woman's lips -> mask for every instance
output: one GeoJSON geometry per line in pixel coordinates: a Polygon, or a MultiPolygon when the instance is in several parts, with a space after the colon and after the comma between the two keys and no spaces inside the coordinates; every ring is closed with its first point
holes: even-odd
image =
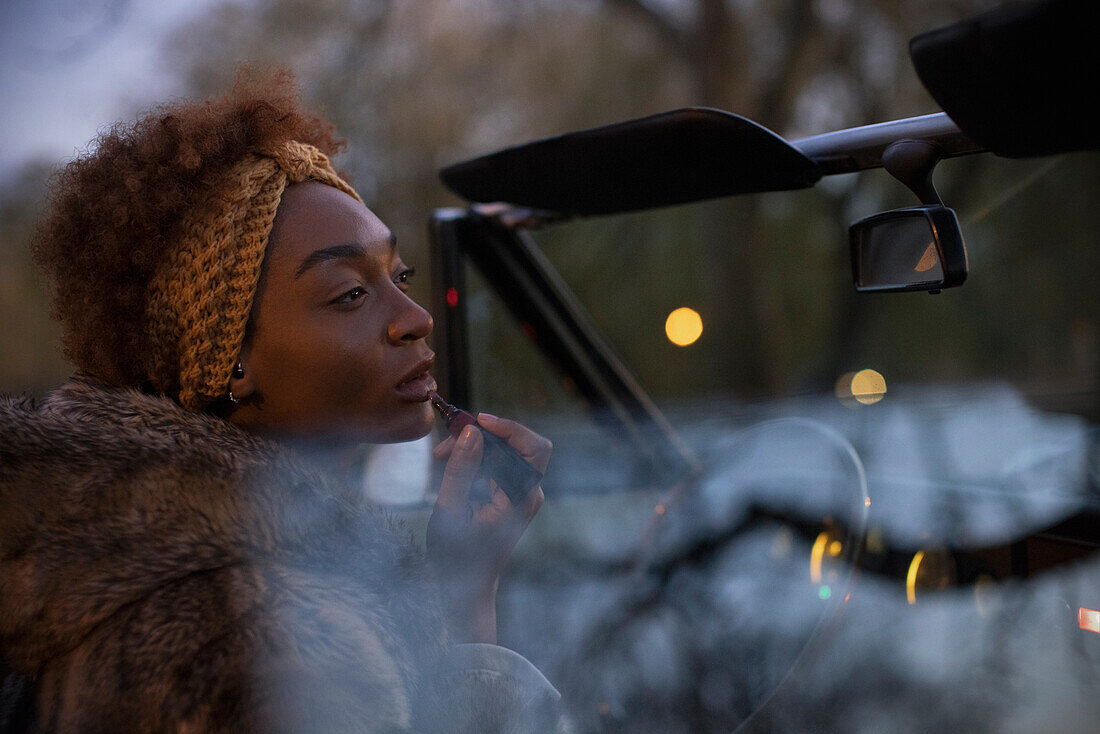
{"type": "Polygon", "coordinates": [[[429,390],[433,390],[437,387],[434,379],[429,373],[422,373],[397,385],[397,391],[404,396],[413,399],[420,401],[426,401],[428,398],[427,394],[429,390]]]}
{"type": "Polygon", "coordinates": [[[434,361],[432,357],[417,364],[403,379],[396,387],[397,391],[405,397],[421,401],[427,400],[427,392],[436,388],[436,382],[429,373],[434,361]]]}

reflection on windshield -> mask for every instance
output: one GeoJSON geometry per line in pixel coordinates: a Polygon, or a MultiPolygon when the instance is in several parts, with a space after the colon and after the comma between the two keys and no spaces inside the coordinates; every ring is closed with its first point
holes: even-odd
{"type": "MultiPolygon", "coordinates": [[[[711,279],[676,275],[655,245],[645,265],[611,225],[585,221],[582,237],[546,238],[546,248],[568,275],[629,366],[707,469],[696,483],[667,487],[635,463],[623,434],[591,421],[568,380],[561,380],[536,356],[517,366],[532,342],[482,290],[472,289],[470,314],[475,393],[485,407],[530,409],[531,424],[555,441],[555,459],[546,480],[547,504],[519,548],[498,600],[502,642],[530,656],[561,689],[583,732],[880,731],[1093,732],[1100,717],[1100,634],[1082,626],[1100,606],[1100,567],[1090,548],[1035,535],[1097,505],[1100,459],[1095,423],[1095,227],[1046,219],[1039,230],[1019,207],[1003,207],[1002,215],[966,231],[985,276],[944,297],[850,298],[813,283],[836,275],[825,266],[808,267],[806,247],[719,248],[681,260],[717,269],[711,279]],[[770,482],[735,450],[740,435],[765,422],[795,415],[835,429],[855,448],[866,469],[867,532],[860,543],[847,543],[846,514],[828,502],[829,473],[793,470],[816,455],[805,443],[783,439],[755,445],[753,466],[786,478],[770,482]],[[659,328],[673,307],[691,300],[706,317],[707,335],[687,350],[671,346],[659,328]],[[609,280],[596,262],[629,263],[629,277],[609,280]],[[740,277],[752,253],[763,253],[752,276],[740,277]],[[719,249],[746,259],[710,258],[719,249]],[[515,350],[499,348],[513,331],[515,350]]],[[[1043,198],[1048,212],[1068,201],[1092,217],[1095,187],[1080,187],[1080,174],[1043,198]]],[[[911,273],[932,263],[925,231],[899,265],[911,273]]],[[[665,238],[686,249],[694,238],[665,238]]],[[[1080,165],[1095,179],[1095,158],[1080,165]]],[[[965,187],[981,203],[986,189],[965,187]]]]}
{"type": "MultiPolygon", "coordinates": [[[[1055,546],[1020,549],[1013,543],[1083,507],[1097,507],[1088,469],[1097,436],[1083,419],[1037,412],[1004,384],[960,387],[895,386],[888,400],[852,409],[830,394],[752,407],[722,405],[705,414],[695,405],[668,413],[703,456],[709,472],[692,486],[597,495],[570,494],[591,467],[559,465],[548,478],[549,493],[562,488],[520,547],[499,601],[501,638],[546,670],[568,701],[579,731],[800,732],[811,730],[877,731],[1092,731],[1100,711],[1094,692],[1100,674],[1100,590],[1100,559],[1084,553],[1077,563],[1042,565],[1055,546]],[[1026,580],[1012,575],[1020,562],[1033,568],[1026,580]],[[812,419],[772,420],[797,413],[812,419]]],[[[570,436],[569,426],[560,425],[555,436],[570,436]]],[[[573,455],[566,440],[558,456],[573,455]]]]}

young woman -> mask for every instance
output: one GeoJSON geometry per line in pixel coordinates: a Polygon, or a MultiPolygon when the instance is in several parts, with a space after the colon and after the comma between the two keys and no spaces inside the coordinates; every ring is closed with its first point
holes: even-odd
{"type": "MultiPolygon", "coordinates": [[[[496,487],[487,505],[470,502],[481,454],[481,429],[503,437],[540,471],[548,464],[551,443],[519,424],[487,415],[435,451],[446,466],[422,557],[404,529],[347,485],[346,456],[358,443],[415,440],[431,429],[431,316],[406,295],[412,270],[402,261],[392,234],[327,161],[339,146],[330,125],[301,107],[287,73],[242,80],[228,96],[202,105],[179,101],[101,136],[94,151],[60,171],[36,239],[36,257],[51,281],[66,354],[79,373],[39,404],[23,399],[0,401],[0,654],[17,675],[4,694],[34,701],[26,723],[48,732],[239,732],[551,731],[559,725],[556,691],[528,661],[495,644],[495,597],[499,572],[543,500],[538,486],[516,506],[496,487]]],[[[20,710],[9,706],[3,715],[14,723],[20,710]]]]}

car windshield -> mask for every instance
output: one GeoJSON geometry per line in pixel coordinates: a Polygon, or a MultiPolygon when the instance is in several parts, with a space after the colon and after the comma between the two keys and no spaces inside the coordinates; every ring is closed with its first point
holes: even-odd
{"type": "MultiPolygon", "coordinates": [[[[970,274],[959,288],[897,294],[855,293],[846,224],[884,210],[928,203],[881,170],[833,176],[809,191],[769,193],[588,218],[545,226],[499,250],[470,242],[459,326],[469,340],[461,391],[478,405],[519,415],[556,441],[555,465],[547,480],[557,493],[511,571],[501,622],[514,644],[561,680],[592,730],[802,731],[841,721],[852,730],[1091,731],[1100,712],[1090,691],[1100,673],[1100,475],[1097,214],[1100,172],[1095,151],[1013,159],[985,154],[941,163],[934,183],[962,230],[970,274]],[[636,420],[590,376],[553,319],[539,320],[541,291],[492,261],[510,247],[537,253],[526,262],[553,273],[601,338],[584,341],[655,402],[661,429],[638,438],[636,420]],[[668,477],[646,459],[647,440],[689,456],[689,470],[668,477]]],[[[936,250],[920,245],[913,260],[936,265],[936,250]]],[[[533,202],[556,196],[531,187],[533,202]]]]}
{"type": "MultiPolygon", "coordinates": [[[[1087,106],[1100,70],[1066,61],[1094,45],[1092,3],[1051,0],[1085,18],[1042,45],[1066,65],[1046,78],[1061,96],[1030,93],[989,105],[995,69],[974,52],[918,75],[914,63],[928,48],[909,41],[988,11],[1034,6],[995,0],[789,0],[418,0],[414,3],[303,2],[206,0],[190,4],[94,3],[57,34],[43,30],[61,16],[13,10],[8,23],[10,142],[61,136],[54,125],[86,107],[96,115],[78,137],[36,158],[0,151],[0,310],[8,323],[0,342],[0,392],[43,394],[69,377],[28,246],[49,171],[107,122],[176,92],[200,98],[228,86],[241,58],[277,59],[295,72],[305,95],[349,140],[338,163],[401,241],[402,257],[421,272],[408,292],[433,312],[437,378],[442,395],[467,409],[515,418],[554,442],[544,505],[505,569],[497,599],[498,641],[528,657],[561,692],[576,732],[1095,732],[1100,715],[1100,452],[1100,160],[1091,113],[1066,116],[1065,101],[1087,106]],[[936,114],[982,140],[938,163],[928,181],[959,222],[969,271],[963,283],[937,292],[857,293],[848,227],[869,216],[930,203],[875,162],[843,174],[790,158],[760,168],[756,152],[843,130],[936,114]],[[729,161],[703,146],[656,136],[620,149],[595,148],[605,168],[564,176],[575,156],[561,153],[518,171],[516,186],[564,182],[567,204],[599,199],[597,206],[559,211],[502,196],[458,196],[444,173],[457,162],[568,133],[700,107],[741,115],[756,136],[729,161]],[[138,45],[158,38],[163,85],[142,99],[153,61],[135,61],[138,45]],[[978,75],[959,98],[930,93],[927,81],[966,71],[978,75]],[[699,179],[753,168],[752,184],[721,186],[699,179]],[[106,55],[125,65],[108,93],[87,80],[109,77],[106,55]],[[623,162],[658,161],[633,178],[623,162]],[[1070,135],[1071,151],[1051,144],[1070,135]],[[1044,129],[1056,116],[1067,130],[1044,129]]],[[[441,474],[429,456],[442,431],[423,442],[365,449],[363,490],[423,533],[441,474]]],[[[1033,54],[1013,47],[1049,28],[1033,24],[997,52],[1027,69],[1033,54]]],[[[918,240],[917,272],[944,261],[918,240]]]]}
{"type": "Polygon", "coordinates": [[[474,267],[467,272],[471,395],[478,405],[521,416],[556,442],[555,464],[546,481],[556,495],[524,544],[505,589],[502,622],[517,646],[559,677],[594,716],[624,725],[658,721],[671,731],[690,711],[692,732],[759,726],[766,730],[802,731],[842,716],[848,730],[1026,730],[1044,720],[1060,731],[1087,731],[1099,713],[1089,689],[1100,673],[1100,558],[1095,557],[1100,479],[1097,376],[1097,157],[1091,153],[1027,161],[975,159],[942,164],[941,192],[959,216],[972,271],[964,286],[940,293],[856,294],[842,243],[847,219],[911,203],[909,192],[880,171],[843,177],[828,191],[771,194],[558,224],[534,233],[536,242],[700,464],[697,477],[667,482],[640,463],[623,427],[607,415],[591,415],[569,376],[554,370],[530,324],[518,321],[474,267]],[[680,309],[692,309],[684,337],[675,323],[680,309]]]}

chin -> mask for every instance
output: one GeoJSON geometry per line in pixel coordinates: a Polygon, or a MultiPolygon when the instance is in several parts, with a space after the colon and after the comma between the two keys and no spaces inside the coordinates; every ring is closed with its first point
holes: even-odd
{"type": "Polygon", "coordinates": [[[362,441],[370,443],[398,443],[411,441],[424,437],[431,432],[435,422],[435,415],[429,402],[415,405],[415,409],[406,415],[395,416],[396,420],[386,421],[381,427],[378,422],[368,426],[364,426],[362,432],[362,441]]]}

